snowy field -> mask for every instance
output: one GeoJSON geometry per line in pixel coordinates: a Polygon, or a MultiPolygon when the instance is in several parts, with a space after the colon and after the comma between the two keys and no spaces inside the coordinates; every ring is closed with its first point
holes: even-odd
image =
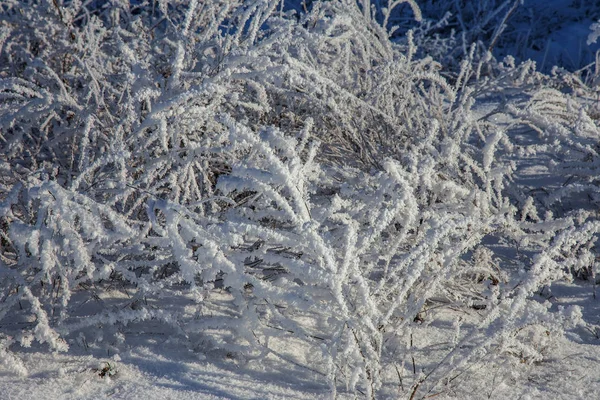
{"type": "MultiPolygon", "coordinates": [[[[3,371],[0,382],[0,388],[5,399],[207,399],[329,399],[327,387],[321,376],[274,357],[259,364],[240,366],[233,362],[199,360],[197,355],[164,345],[164,337],[155,336],[121,353],[119,358],[95,355],[89,350],[86,355],[49,354],[41,351],[18,354],[29,372],[27,377],[16,377],[13,371],[3,371]],[[98,376],[109,362],[116,372],[111,378],[98,376]]],[[[482,399],[596,399],[600,383],[597,370],[600,359],[596,336],[589,332],[581,331],[572,333],[553,343],[546,360],[532,364],[510,361],[490,366],[483,364],[473,366],[471,371],[455,380],[455,388],[435,397],[447,399],[459,398],[482,399]]],[[[432,335],[434,343],[425,342],[417,344],[419,348],[415,353],[420,357],[429,357],[438,350],[444,348],[443,335],[432,335]]],[[[581,287],[567,287],[563,299],[576,299],[572,292],[581,293],[581,287]]],[[[390,390],[389,398],[405,398],[399,382],[395,392],[390,390]]],[[[339,398],[355,398],[349,394],[340,394],[339,398]]],[[[598,318],[598,308],[590,319],[598,318]]]]}
{"type": "Polygon", "coordinates": [[[581,0],[381,1],[177,0],[53,1],[7,0],[0,2],[0,399],[600,399],[600,63],[600,2],[581,0]]]}

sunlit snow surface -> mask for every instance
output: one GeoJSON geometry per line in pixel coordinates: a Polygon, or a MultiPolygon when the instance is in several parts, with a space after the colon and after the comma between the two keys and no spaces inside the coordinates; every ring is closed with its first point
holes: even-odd
{"type": "MultiPolygon", "coordinates": [[[[327,386],[322,376],[292,364],[294,353],[290,343],[279,343],[276,347],[289,354],[285,360],[273,355],[268,357],[260,364],[250,361],[243,364],[224,355],[220,360],[216,358],[209,360],[166,339],[159,328],[147,326],[148,332],[142,332],[127,341],[129,349],[114,355],[101,355],[102,351],[96,346],[86,349],[74,344],[70,355],[52,354],[42,349],[16,353],[29,372],[27,376],[19,376],[7,368],[7,364],[0,365],[0,398],[8,400],[61,399],[321,399],[329,398],[327,386]],[[112,375],[100,376],[109,364],[112,375]]],[[[597,399],[600,383],[600,301],[593,298],[593,286],[589,284],[559,284],[541,294],[540,301],[549,301],[553,307],[578,305],[582,308],[584,322],[573,328],[562,338],[548,338],[547,359],[540,363],[524,363],[517,358],[499,361],[492,358],[473,364],[467,372],[456,377],[451,390],[436,394],[436,399],[597,399]]],[[[455,315],[447,315],[447,321],[439,320],[435,326],[424,327],[422,334],[415,334],[414,340],[416,368],[426,370],[435,365],[431,361],[443,355],[449,346],[447,342],[455,315]]],[[[407,393],[399,386],[385,388],[390,398],[405,398],[407,393]]],[[[338,397],[351,399],[355,396],[341,392],[338,397]]]]}

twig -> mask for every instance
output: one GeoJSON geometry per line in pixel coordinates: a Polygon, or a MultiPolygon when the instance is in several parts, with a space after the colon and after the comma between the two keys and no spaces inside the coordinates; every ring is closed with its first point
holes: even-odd
{"type": "Polygon", "coordinates": [[[402,392],[404,392],[404,390],[403,381],[399,370],[397,365],[395,363],[394,366],[397,373],[400,385],[402,392]]]}
{"type": "Polygon", "coordinates": [[[57,1],[58,0],[52,0],[54,5],[58,12],[61,22],[66,25],[61,9],[57,1]]]}
{"type": "Polygon", "coordinates": [[[498,26],[495,32],[493,38],[489,47],[488,46],[488,51],[491,53],[498,39],[506,27],[506,22],[518,7],[521,1],[522,0],[515,0],[515,1],[498,26]]]}
{"type": "Polygon", "coordinates": [[[423,381],[423,379],[420,379],[415,385],[413,391],[412,389],[411,396],[410,395],[409,400],[413,400],[416,394],[418,389],[423,381]]]}

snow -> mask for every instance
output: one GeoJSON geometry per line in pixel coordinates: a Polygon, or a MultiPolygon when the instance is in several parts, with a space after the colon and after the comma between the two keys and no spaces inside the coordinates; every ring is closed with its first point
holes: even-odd
{"type": "MultiPolygon", "coordinates": [[[[50,353],[40,348],[15,353],[29,373],[22,377],[11,367],[15,364],[4,359],[0,367],[0,391],[3,399],[173,399],[329,399],[328,387],[323,377],[275,356],[270,357],[261,362],[250,362],[242,366],[232,358],[221,361],[204,359],[196,352],[183,350],[157,332],[139,333],[131,348],[116,355],[100,355],[98,350],[75,348],[74,354],[50,353]],[[110,377],[101,377],[100,373],[108,364],[116,372],[110,377]]],[[[583,312],[583,321],[578,322],[579,317],[575,314],[574,325],[563,337],[551,338],[552,343],[548,343],[546,358],[542,362],[524,363],[517,359],[510,361],[486,357],[473,364],[466,373],[456,377],[453,390],[435,396],[442,399],[481,398],[498,399],[515,398],[594,399],[600,388],[600,349],[597,336],[600,332],[600,323],[598,301],[592,297],[593,287],[574,284],[561,284],[545,290],[543,296],[549,298],[553,308],[565,307],[567,316],[578,313],[571,307],[577,305],[583,312]]],[[[447,324],[424,327],[413,335],[414,354],[417,370],[431,366],[429,360],[439,357],[448,346],[450,337],[456,335],[456,321],[470,318],[457,312],[457,316],[446,316],[447,324]]],[[[353,398],[353,396],[341,393],[339,398],[353,398]]]]}
{"type": "Polygon", "coordinates": [[[28,378],[16,378],[2,371],[0,378],[0,391],[3,399],[130,399],[189,399],[193,398],[214,399],[318,399],[326,396],[307,385],[295,388],[276,375],[265,375],[258,372],[254,374],[212,364],[172,353],[161,354],[158,348],[151,349],[141,346],[122,355],[120,360],[115,362],[113,358],[97,358],[90,356],[49,355],[45,353],[31,353],[22,358],[29,371],[28,378]],[[100,373],[109,364],[116,372],[110,377],[101,377],[100,373]]]}

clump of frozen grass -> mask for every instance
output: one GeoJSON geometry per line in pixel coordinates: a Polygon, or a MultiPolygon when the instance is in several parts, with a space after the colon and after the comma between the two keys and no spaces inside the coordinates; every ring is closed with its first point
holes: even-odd
{"type": "MultiPolygon", "coordinates": [[[[2,52],[0,117],[6,127],[0,138],[7,149],[0,166],[1,286],[0,318],[24,317],[21,336],[47,344],[54,350],[68,350],[64,338],[86,327],[156,320],[169,324],[180,337],[246,360],[260,359],[275,351],[269,343],[292,338],[312,357],[319,357],[333,392],[344,387],[372,398],[386,392],[387,374],[402,357],[405,371],[411,371],[411,345],[407,340],[433,301],[481,312],[476,324],[453,331],[453,346],[434,369],[412,377],[407,393],[415,398],[442,389],[450,377],[491,352],[515,353],[515,334],[530,325],[559,326],[546,309],[529,298],[541,286],[563,277],[568,269],[590,260],[597,224],[571,215],[541,218],[534,200],[526,200],[512,182],[515,165],[508,157],[516,150],[507,133],[516,126],[531,126],[543,136],[555,134],[574,149],[597,128],[587,116],[572,120],[569,99],[556,90],[542,89],[531,65],[498,64],[488,56],[480,61],[473,46],[450,82],[440,75],[441,66],[431,57],[419,58],[411,33],[403,46],[394,44],[367,4],[341,1],[314,4],[310,12],[298,15],[279,13],[276,2],[185,2],[164,2],[155,8],[143,5],[105,9],[94,4],[36,5],[21,11],[16,2],[4,5],[8,18],[24,18],[24,23],[11,26],[2,52]],[[73,297],[83,292],[109,293],[117,283],[130,295],[114,308],[100,309],[83,320],[74,318],[73,297]],[[483,241],[492,237],[520,244],[537,253],[520,276],[504,266],[483,241]],[[533,93],[524,107],[520,96],[496,111],[514,118],[509,125],[478,116],[473,109],[476,100],[490,93],[509,94],[516,87],[533,93]],[[161,307],[182,293],[197,301],[195,317],[165,312],[161,307]],[[574,133],[567,125],[581,121],[574,133]]],[[[526,359],[540,359],[530,348],[518,347],[526,359]]]]}
{"type": "Polygon", "coordinates": [[[14,338],[5,336],[0,339],[0,360],[2,364],[7,370],[12,372],[20,376],[27,376],[28,372],[24,364],[13,352],[9,350],[9,346],[14,342],[14,338]]]}

